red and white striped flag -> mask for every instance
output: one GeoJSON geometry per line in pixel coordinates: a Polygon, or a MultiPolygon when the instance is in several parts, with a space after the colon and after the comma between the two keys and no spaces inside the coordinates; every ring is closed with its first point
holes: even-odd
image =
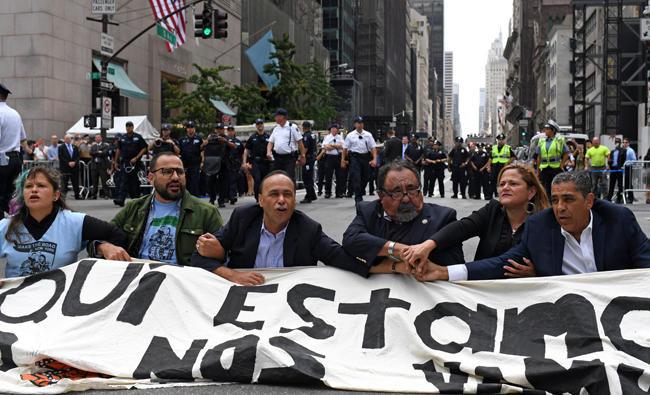
{"type": "MultiPolygon", "coordinates": [[[[176,45],[172,46],[169,42],[166,42],[168,52],[172,52],[176,48],[184,44],[186,40],[185,13],[184,10],[166,19],[159,23],[176,36],[176,45]]],[[[185,6],[185,0],[149,0],[156,21],[160,21],[164,17],[185,6]]]]}

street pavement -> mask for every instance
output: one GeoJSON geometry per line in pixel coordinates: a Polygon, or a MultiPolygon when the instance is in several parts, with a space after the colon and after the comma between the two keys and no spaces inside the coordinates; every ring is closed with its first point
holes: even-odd
{"type": "MultiPolygon", "coordinates": [[[[251,384],[225,384],[216,386],[180,387],[136,390],[138,395],[161,394],[270,394],[332,394],[347,391],[342,391],[323,388],[314,388],[274,386],[251,384]]],[[[354,199],[349,198],[337,199],[324,199],[320,198],[310,204],[297,204],[296,208],[305,212],[312,218],[322,224],[324,232],[337,241],[341,242],[345,229],[355,216],[354,199]]],[[[68,200],[72,209],[109,221],[119,210],[110,200],[68,200]]],[[[487,203],[483,200],[473,200],[451,199],[451,182],[447,179],[445,184],[447,185],[446,198],[435,197],[431,198],[425,197],[425,202],[437,204],[454,208],[457,212],[457,217],[461,218],[470,214],[487,203]]],[[[650,205],[642,204],[634,204],[626,206],[633,211],[644,232],[650,235],[650,205]]],[[[230,205],[220,210],[224,222],[228,220],[234,208],[241,205],[255,203],[253,197],[248,196],[239,199],[236,205],[230,205]]],[[[478,244],[479,238],[473,238],[463,243],[464,256],[471,262],[478,244]]],[[[105,391],[95,390],[88,393],[94,395],[115,395],[115,391],[105,391]]],[[[304,190],[299,190],[297,194],[297,202],[304,198],[304,190]]],[[[637,194],[638,202],[645,201],[641,194],[637,194]]],[[[366,196],[366,200],[375,199],[377,196],[366,196]]],[[[4,264],[0,264],[1,273],[4,273],[4,264]]],[[[79,258],[86,256],[84,251],[79,258]]]]}

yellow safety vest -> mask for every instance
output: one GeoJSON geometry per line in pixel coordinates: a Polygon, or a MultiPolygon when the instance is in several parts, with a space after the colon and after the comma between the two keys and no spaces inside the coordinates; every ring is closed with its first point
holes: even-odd
{"type": "Polygon", "coordinates": [[[493,146],[492,149],[492,163],[496,163],[505,164],[509,162],[510,158],[510,146],[504,144],[501,149],[501,152],[499,152],[498,147],[498,145],[493,146]]]}
{"type": "Polygon", "coordinates": [[[540,169],[543,169],[547,167],[555,168],[559,168],[561,165],[564,143],[564,138],[556,136],[555,135],[549,147],[549,149],[547,152],[546,145],[546,138],[539,139],[540,153],[540,169]]]}

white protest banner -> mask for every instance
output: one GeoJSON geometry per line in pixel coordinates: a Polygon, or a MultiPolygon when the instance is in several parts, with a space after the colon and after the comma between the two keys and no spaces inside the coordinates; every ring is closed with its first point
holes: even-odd
{"type": "Polygon", "coordinates": [[[237,286],[202,269],[156,264],[115,262],[87,259],[64,268],[22,279],[8,279],[0,290],[0,388],[3,393],[59,393],[72,390],[154,385],[170,381],[249,382],[310,385],[323,383],[332,388],[394,392],[493,393],[521,392],[529,388],[555,393],[580,393],[583,387],[589,394],[646,393],[650,380],[650,287],[650,270],[633,270],[558,277],[474,282],[422,284],[404,275],[374,275],[367,279],[334,268],[322,267],[263,272],[267,283],[256,287],[237,286]]]}

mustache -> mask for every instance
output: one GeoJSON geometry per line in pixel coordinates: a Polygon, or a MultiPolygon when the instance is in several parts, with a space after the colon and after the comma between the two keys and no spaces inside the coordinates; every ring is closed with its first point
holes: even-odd
{"type": "Polygon", "coordinates": [[[183,185],[178,181],[171,181],[166,184],[166,186],[167,188],[173,185],[176,186],[182,187],[181,186],[183,185]]]}

